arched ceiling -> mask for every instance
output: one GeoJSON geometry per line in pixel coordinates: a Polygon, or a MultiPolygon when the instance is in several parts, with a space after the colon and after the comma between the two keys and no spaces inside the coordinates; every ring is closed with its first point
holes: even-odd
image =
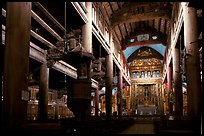
{"type": "Polygon", "coordinates": [[[142,46],[144,47],[141,47],[129,56],[127,60],[128,63],[131,62],[136,59],[141,59],[156,58],[162,60],[163,60],[163,54],[162,56],[159,52],[152,48],[147,46],[142,46]]]}
{"type": "MultiPolygon", "coordinates": [[[[126,58],[128,60],[129,57],[135,52],[141,48],[145,46],[130,46],[132,47],[128,47],[123,51],[126,58]]],[[[163,56],[164,56],[165,50],[166,48],[167,47],[161,44],[151,44],[153,45],[149,45],[148,47],[154,49],[155,50],[163,56]]]]}
{"type": "Polygon", "coordinates": [[[109,23],[112,29],[112,33],[114,34],[116,38],[122,46],[121,48],[123,51],[126,47],[131,46],[137,46],[142,44],[140,43],[133,43],[129,44],[130,39],[133,37],[137,36],[140,31],[140,35],[142,31],[144,33],[142,34],[147,34],[154,35],[159,37],[160,38],[155,41],[150,40],[146,41],[145,40],[145,45],[156,44],[162,43],[164,46],[167,40],[168,31],[170,30],[170,19],[172,11],[172,3],[170,2],[96,2],[101,4],[102,8],[101,9],[104,14],[109,21],[108,23],[109,23]]]}

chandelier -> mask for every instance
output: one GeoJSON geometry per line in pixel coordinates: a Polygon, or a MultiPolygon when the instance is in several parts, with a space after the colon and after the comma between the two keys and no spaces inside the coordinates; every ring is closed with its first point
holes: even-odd
{"type": "Polygon", "coordinates": [[[66,15],[67,17],[66,10],[66,1],[65,4],[65,19],[64,24],[65,28],[63,40],[61,41],[57,41],[55,47],[51,48],[50,47],[47,51],[47,57],[46,55],[47,62],[47,66],[48,68],[52,68],[52,67],[57,61],[62,60],[66,62],[68,62],[69,56],[71,51],[78,46],[81,46],[81,29],[77,29],[75,30],[71,29],[71,32],[70,30],[68,34],[66,25],[67,27],[66,15]]]}

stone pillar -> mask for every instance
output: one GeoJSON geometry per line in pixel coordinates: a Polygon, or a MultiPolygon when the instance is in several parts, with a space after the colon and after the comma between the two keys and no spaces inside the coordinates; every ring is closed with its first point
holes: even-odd
{"type": "Polygon", "coordinates": [[[112,88],[113,80],[113,63],[112,54],[108,54],[106,57],[105,61],[106,63],[106,73],[105,77],[106,75],[105,79],[106,89],[105,95],[106,103],[106,119],[109,120],[111,119],[112,111],[112,92],[113,86],[112,88]]]}
{"type": "Polygon", "coordinates": [[[95,91],[95,116],[98,116],[99,108],[99,92],[98,87],[95,91]]]}
{"type": "Polygon", "coordinates": [[[41,121],[46,121],[48,118],[48,91],[49,75],[49,68],[47,68],[47,63],[45,60],[45,63],[44,61],[42,65],[41,63],[40,72],[40,76],[39,91],[39,95],[38,110],[38,120],[41,121]]]}
{"type": "Polygon", "coordinates": [[[122,70],[119,70],[119,72],[118,76],[119,74],[118,79],[118,89],[117,98],[117,102],[118,106],[117,104],[118,108],[118,115],[121,116],[122,108],[122,102],[121,104],[122,100],[122,89],[123,83],[122,70]]]}
{"type": "Polygon", "coordinates": [[[183,6],[184,14],[184,43],[186,51],[186,72],[187,88],[187,92],[188,96],[187,97],[188,113],[189,117],[196,117],[200,118],[201,114],[201,99],[200,101],[201,95],[201,86],[200,71],[199,50],[198,41],[197,22],[197,13],[195,8],[193,7],[191,7],[183,6]]]}
{"type": "Polygon", "coordinates": [[[25,121],[27,120],[27,106],[29,97],[28,86],[29,63],[29,52],[30,40],[31,18],[31,2],[8,2],[7,5],[6,29],[6,34],[4,64],[3,90],[3,127],[10,128],[17,127],[25,121]]]}
{"type": "Polygon", "coordinates": [[[173,57],[173,80],[174,84],[173,88],[175,93],[175,115],[180,116],[184,115],[183,114],[183,103],[182,88],[182,83],[180,69],[180,58],[179,49],[177,48],[173,48],[172,52],[173,54],[172,53],[173,57]]]}
{"type": "Polygon", "coordinates": [[[172,115],[173,113],[173,104],[170,99],[170,93],[171,95],[173,93],[172,88],[172,67],[170,66],[168,66],[167,80],[168,84],[168,95],[169,93],[168,97],[168,101],[169,111],[169,115],[172,115]]]}

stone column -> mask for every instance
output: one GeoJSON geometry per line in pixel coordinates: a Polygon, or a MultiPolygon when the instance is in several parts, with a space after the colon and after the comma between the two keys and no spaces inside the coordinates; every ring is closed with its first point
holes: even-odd
{"type": "Polygon", "coordinates": [[[121,105],[122,97],[122,89],[123,83],[122,70],[119,70],[119,72],[118,76],[119,74],[118,79],[118,92],[117,97],[118,111],[118,115],[121,116],[122,108],[122,103],[121,105]]]}
{"type": "Polygon", "coordinates": [[[38,120],[41,121],[46,121],[48,118],[48,91],[49,75],[49,68],[47,68],[47,63],[45,60],[45,63],[44,61],[42,65],[41,63],[40,72],[40,76],[39,91],[39,95],[38,110],[38,120]]]}
{"type": "Polygon", "coordinates": [[[10,128],[17,127],[25,121],[27,120],[27,106],[29,97],[28,86],[29,63],[29,52],[30,40],[31,18],[31,2],[7,2],[6,30],[6,34],[4,64],[3,90],[3,100],[4,98],[3,105],[3,127],[10,128]]]}
{"type": "Polygon", "coordinates": [[[175,94],[175,115],[180,116],[182,116],[183,108],[183,103],[182,88],[182,83],[180,71],[180,58],[179,49],[177,48],[173,48],[172,52],[173,54],[172,53],[173,57],[173,77],[174,87],[173,87],[175,94]]]}
{"type": "Polygon", "coordinates": [[[201,99],[200,101],[201,95],[201,85],[200,72],[199,50],[198,41],[197,22],[197,13],[195,8],[193,7],[191,7],[183,6],[184,10],[183,14],[184,16],[184,43],[186,51],[186,74],[187,86],[187,90],[188,98],[187,96],[188,113],[189,117],[196,117],[200,118],[201,114],[201,99]]]}
{"type": "Polygon", "coordinates": [[[105,95],[106,103],[106,119],[109,120],[111,119],[112,111],[112,92],[113,86],[112,88],[113,80],[113,63],[112,54],[108,54],[106,57],[105,61],[106,63],[106,73],[105,77],[106,75],[105,79],[106,89],[105,95]]]}

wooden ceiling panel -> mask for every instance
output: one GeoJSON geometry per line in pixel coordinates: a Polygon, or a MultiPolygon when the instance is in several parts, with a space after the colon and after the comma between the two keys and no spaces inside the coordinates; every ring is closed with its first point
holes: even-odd
{"type": "Polygon", "coordinates": [[[125,2],[117,2],[120,9],[121,7],[122,9],[122,7],[124,3],[125,2]]]}
{"type": "Polygon", "coordinates": [[[154,28],[154,22],[153,24],[154,20],[149,20],[149,26],[153,28],[154,28]]]}
{"type": "Polygon", "coordinates": [[[129,23],[130,29],[131,30],[130,33],[133,32],[134,28],[133,30],[132,25],[133,24],[129,23]]]}
{"type": "Polygon", "coordinates": [[[136,28],[135,22],[131,22],[132,30],[134,31],[136,28]]]}
{"type": "Polygon", "coordinates": [[[119,8],[117,2],[110,2],[111,5],[114,11],[115,11],[119,8]]]}
{"type": "Polygon", "coordinates": [[[124,25],[126,35],[125,36],[129,35],[128,34],[127,28],[124,22],[123,26],[124,25]]]}
{"type": "Polygon", "coordinates": [[[113,13],[110,6],[108,2],[102,2],[104,6],[104,8],[106,11],[108,15],[109,18],[112,14],[113,13]]]}
{"type": "Polygon", "coordinates": [[[124,25],[120,24],[119,23],[118,28],[119,30],[121,35],[121,39],[124,39],[125,38],[122,26],[124,25]]]}
{"type": "Polygon", "coordinates": [[[130,35],[131,31],[131,28],[130,23],[126,23],[125,25],[127,30],[127,35],[130,35]]]}
{"type": "Polygon", "coordinates": [[[164,26],[165,28],[165,19],[161,19],[161,23],[160,30],[163,34],[164,32],[164,28],[165,30],[164,26]]]}
{"type": "Polygon", "coordinates": [[[135,22],[135,29],[138,29],[140,27],[141,23],[142,22],[135,22]]]}
{"type": "Polygon", "coordinates": [[[121,33],[118,26],[117,25],[115,29],[116,35],[117,35],[119,40],[121,41],[122,37],[121,33]]]}
{"type": "Polygon", "coordinates": [[[158,32],[159,30],[159,18],[157,18],[156,20],[155,18],[154,27],[158,32]]]}
{"type": "Polygon", "coordinates": [[[158,32],[161,32],[166,35],[168,30],[169,21],[171,16],[172,4],[164,2],[113,2],[102,2],[108,15],[110,22],[111,26],[115,32],[115,33],[120,41],[126,38],[133,33],[138,30],[152,28],[150,29],[154,29],[158,32]]]}
{"type": "Polygon", "coordinates": [[[167,21],[166,30],[166,35],[168,35],[168,32],[170,28],[170,21],[167,21]]]}
{"type": "Polygon", "coordinates": [[[119,25],[123,39],[125,39],[126,34],[126,30],[125,29],[124,24],[119,24],[119,25]]]}

